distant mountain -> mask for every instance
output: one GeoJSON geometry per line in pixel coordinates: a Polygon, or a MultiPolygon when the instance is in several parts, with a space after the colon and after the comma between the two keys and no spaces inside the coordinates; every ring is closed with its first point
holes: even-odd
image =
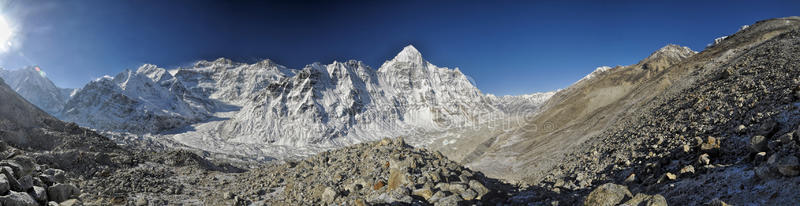
{"type": "Polygon", "coordinates": [[[424,60],[420,52],[412,46],[407,46],[394,58],[375,70],[359,61],[335,62],[326,65],[318,63],[308,65],[301,69],[291,69],[268,60],[251,64],[239,63],[223,58],[212,61],[201,61],[188,68],[180,68],[168,71],[153,65],[145,65],[134,71],[125,71],[114,77],[105,77],[91,82],[74,94],[59,114],[62,119],[101,130],[142,134],[159,134],[165,132],[183,137],[179,139],[190,145],[201,144],[195,141],[219,141],[252,144],[264,144],[293,146],[322,145],[337,146],[388,137],[431,131],[438,131],[481,124],[485,118],[507,115],[520,111],[532,112],[552,94],[547,93],[521,97],[496,97],[482,94],[460,70],[438,67],[424,60]],[[209,138],[194,138],[202,135],[209,138]]]}
{"type": "Polygon", "coordinates": [[[60,111],[70,96],[74,89],[59,88],[52,82],[33,67],[27,67],[27,68],[15,70],[8,70],[0,69],[0,78],[4,79],[11,89],[18,93],[27,100],[50,114],[54,114],[60,111]]]}

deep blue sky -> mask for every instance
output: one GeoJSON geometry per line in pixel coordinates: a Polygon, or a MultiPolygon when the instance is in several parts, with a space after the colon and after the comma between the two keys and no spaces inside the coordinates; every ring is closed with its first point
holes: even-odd
{"type": "Polygon", "coordinates": [[[80,87],[90,80],[107,74],[112,76],[127,68],[134,68],[143,63],[150,63],[169,68],[186,65],[198,60],[225,57],[247,62],[268,58],[293,69],[314,62],[330,63],[334,60],[360,59],[376,69],[408,44],[414,44],[428,61],[439,66],[457,67],[476,80],[477,86],[486,93],[503,94],[520,94],[564,88],[601,65],[631,65],[668,43],[680,44],[699,51],[716,37],[735,33],[739,27],[763,19],[800,14],[799,2],[734,1],[649,3],[639,1],[567,2],[562,3],[453,1],[286,2],[249,3],[245,1],[221,2],[191,1],[5,1],[0,11],[18,31],[11,50],[0,55],[0,66],[12,69],[30,65],[39,65],[57,85],[64,87],[80,87]]]}

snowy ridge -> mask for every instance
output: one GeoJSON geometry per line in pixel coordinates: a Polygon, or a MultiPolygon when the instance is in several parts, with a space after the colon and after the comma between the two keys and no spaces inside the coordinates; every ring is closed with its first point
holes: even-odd
{"type": "Polygon", "coordinates": [[[5,70],[0,68],[0,78],[4,79],[11,89],[19,94],[28,101],[45,111],[51,114],[56,113],[61,110],[73,91],[73,89],[66,89],[57,87],[53,82],[43,76],[32,67],[22,68],[24,69],[12,70],[5,70]]]}
{"type": "Polygon", "coordinates": [[[126,131],[136,133],[146,133],[166,130],[175,128],[207,118],[213,109],[213,104],[191,93],[176,79],[165,70],[152,65],[144,65],[135,71],[127,70],[114,77],[103,77],[91,82],[74,94],[57,116],[63,120],[75,122],[81,125],[103,130],[120,131],[126,131]]]}

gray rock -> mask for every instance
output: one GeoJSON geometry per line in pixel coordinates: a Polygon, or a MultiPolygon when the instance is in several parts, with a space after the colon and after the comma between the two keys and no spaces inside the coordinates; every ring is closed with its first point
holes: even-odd
{"type": "Polygon", "coordinates": [[[437,191],[432,195],[430,199],[427,200],[430,202],[436,202],[445,197],[446,197],[446,194],[442,191],[437,191]]]}
{"type": "Polygon", "coordinates": [[[59,203],[59,206],[78,206],[82,205],[82,202],[80,200],[74,199],[70,199],[59,203]]]}
{"type": "Polygon", "coordinates": [[[79,195],[80,191],[78,188],[73,185],[60,183],[61,184],[56,184],[52,186],[51,186],[47,189],[48,199],[54,201],[61,203],[60,202],[76,197],[79,195]]]}
{"type": "Polygon", "coordinates": [[[757,167],[754,170],[755,176],[762,180],[766,180],[774,178],[779,174],[777,174],[768,166],[764,165],[757,167]]]}
{"type": "Polygon", "coordinates": [[[477,195],[476,199],[480,199],[479,200],[485,195],[489,193],[489,189],[484,186],[483,184],[478,181],[474,180],[470,180],[469,183],[469,187],[477,193],[477,195]]]}
{"type": "Polygon", "coordinates": [[[2,196],[0,196],[0,203],[5,206],[37,206],[38,204],[33,198],[33,197],[28,194],[24,192],[20,192],[10,191],[8,195],[2,196]]]}
{"type": "Polygon", "coordinates": [[[749,146],[749,149],[753,152],[757,153],[759,152],[763,152],[767,150],[767,141],[765,137],[761,135],[756,135],[750,138],[749,146]]]}
{"type": "Polygon", "coordinates": [[[23,188],[20,184],[14,177],[10,172],[10,170],[6,168],[5,168],[1,170],[4,176],[6,176],[6,178],[9,184],[11,190],[17,191],[24,192],[23,188]]]}
{"type": "Polygon", "coordinates": [[[35,186],[33,187],[33,191],[31,194],[36,201],[42,203],[47,202],[48,198],[45,188],[37,186],[35,186]]]}
{"type": "Polygon", "coordinates": [[[641,193],[638,193],[631,199],[622,204],[624,205],[633,206],[666,206],[668,205],[666,200],[663,196],[658,194],[654,195],[649,195],[641,193]]]}
{"type": "Polygon", "coordinates": [[[629,190],[624,186],[611,183],[606,183],[593,190],[586,198],[583,205],[590,206],[613,206],[618,204],[627,197],[631,197],[633,196],[629,190]]]}
{"type": "Polygon", "coordinates": [[[800,175],[800,162],[796,156],[792,155],[784,155],[786,156],[777,157],[779,158],[775,163],[775,165],[777,169],[782,175],[789,176],[795,176],[800,175]]]}
{"type": "Polygon", "coordinates": [[[336,192],[333,188],[329,187],[326,187],[323,192],[321,198],[323,202],[328,203],[332,203],[335,199],[337,197],[337,193],[336,192]]]}
{"type": "Polygon", "coordinates": [[[461,196],[455,194],[453,195],[452,195],[442,198],[437,202],[433,205],[440,206],[458,206],[460,201],[464,201],[463,200],[461,197],[461,196]]]}
{"type": "Polygon", "coordinates": [[[472,200],[477,198],[478,194],[478,193],[471,189],[468,189],[460,193],[461,197],[465,200],[472,200]]]}
{"type": "Polygon", "coordinates": [[[66,181],[66,178],[65,173],[63,170],[51,168],[48,168],[42,173],[46,175],[52,176],[54,183],[62,183],[66,181]]]}
{"type": "Polygon", "coordinates": [[[141,197],[139,198],[137,198],[137,199],[134,204],[134,205],[139,206],[144,206],[148,205],[148,201],[147,198],[141,197]]]}
{"type": "Polygon", "coordinates": [[[10,185],[8,180],[6,176],[2,174],[0,174],[0,194],[4,194],[10,190],[10,185]]]}
{"type": "Polygon", "coordinates": [[[34,183],[32,177],[29,175],[25,175],[17,180],[19,184],[21,189],[20,191],[27,191],[34,187],[34,183]]]}

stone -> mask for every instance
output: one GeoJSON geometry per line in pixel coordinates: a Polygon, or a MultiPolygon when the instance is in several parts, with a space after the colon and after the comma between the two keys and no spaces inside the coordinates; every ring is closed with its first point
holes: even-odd
{"type": "Polygon", "coordinates": [[[321,198],[323,202],[328,203],[332,203],[335,199],[337,197],[337,193],[334,189],[330,187],[326,187],[323,192],[321,198]]]}
{"type": "Polygon", "coordinates": [[[80,200],[74,199],[70,199],[59,203],[59,206],[78,206],[82,205],[82,202],[80,200]]]}
{"type": "Polygon", "coordinates": [[[629,190],[624,186],[611,183],[607,183],[600,186],[595,189],[588,195],[584,201],[584,205],[589,206],[613,206],[618,204],[627,197],[631,197],[633,196],[629,190]]]}
{"type": "Polygon", "coordinates": [[[665,175],[667,179],[671,180],[675,180],[677,179],[677,175],[667,172],[665,175]]]}
{"type": "Polygon", "coordinates": [[[80,191],[78,188],[73,185],[69,184],[67,184],[59,183],[52,186],[51,186],[47,189],[48,199],[54,201],[61,203],[60,202],[76,197],[79,195],[80,191]]]}
{"type": "Polygon", "coordinates": [[[387,146],[391,144],[392,142],[392,140],[388,138],[385,138],[381,140],[378,145],[381,146],[387,146]]]}
{"type": "Polygon", "coordinates": [[[636,176],[635,173],[631,173],[624,181],[626,183],[631,183],[635,181],[636,180],[636,176]]]}
{"type": "Polygon", "coordinates": [[[47,202],[48,198],[45,188],[39,186],[35,186],[33,187],[33,191],[31,194],[36,201],[42,203],[47,202]]]}
{"type": "Polygon", "coordinates": [[[668,205],[666,200],[663,196],[658,194],[654,195],[649,195],[641,193],[638,193],[631,199],[622,204],[624,205],[633,206],[666,206],[668,205]]]}
{"type": "Polygon", "coordinates": [[[33,198],[33,197],[28,194],[24,192],[20,192],[10,191],[8,195],[0,196],[0,203],[5,206],[37,206],[38,204],[33,198]]]}
{"type": "Polygon", "coordinates": [[[460,195],[452,194],[454,195],[452,195],[442,198],[433,205],[440,206],[458,206],[460,201],[464,201],[463,200],[460,195]]]}
{"type": "Polygon", "coordinates": [[[796,156],[792,155],[787,155],[781,157],[777,160],[776,165],[778,172],[785,176],[791,176],[789,177],[800,175],[800,162],[796,156]]]}
{"type": "Polygon", "coordinates": [[[226,192],[224,193],[223,194],[223,198],[226,199],[232,199],[236,196],[231,192],[226,192]]]}
{"type": "Polygon", "coordinates": [[[460,193],[459,193],[463,199],[469,201],[477,198],[478,193],[471,189],[468,189],[464,191],[460,193]]]}
{"type": "Polygon", "coordinates": [[[438,191],[434,193],[428,201],[431,202],[436,202],[441,199],[447,196],[446,195],[443,191],[438,191]]]}
{"type": "Polygon", "coordinates": [[[767,141],[765,137],[761,135],[756,135],[750,138],[749,147],[750,151],[757,153],[759,152],[763,152],[767,150],[767,141]]]}
{"type": "Polygon", "coordinates": [[[394,146],[399,147],[404,147],[406,144],[403,137],[397,137],[399,138],[395,138],[393,142],[394,144],[394,146]]]}
{"type": "Polygon", "coordinates": [[[10,190],[10,185],[8,180],[6,176],[2,174],[0,174],[0,194],[4,194],[10,190]]]}
{"type": "Polygon", "coordinates": [[[784,134],[779,137],[769,141],[766,145],[767,145],[766,148],[773,151],[778,151],[783,147],[787,147],[794,146],[795,142],[794,141],[794,135],[793,131],[788,133],[784,134]]]}
{"type": "Polygon", "coordinates": [[[706,205],[711,206],[729,206],[728,204],[723,201],[718,199],[715,199],[713,200],[706,204],[706,205]]]}
{"type": "Polygon", "coordinates": [[[388,190],[393,190],[405,185],[408,182],[407,177],[408,176],[407,171],[400,169],[396,169],[392,168],[394,169],[390,169],[390,172],[387,187],[388,190]]]}
{"type": "Polygon", "coordinates": [[[373,186],[374,191],[375,190],[379,190],[385,186],[385,183],[381,180],[377,181],[373,186]]]}
{"type": "Polygon", "coordinates": [[[65,173],[63,170],[51,168],[47,168],[43,173],[43,174],[48,175],[53,177],[53,182],[56,183],[62,183],[66,181],[66,178],[65,173]]]}
{"type": "Polygon", "coordinates": [[[459,193],[459,194],[464,192],[469,189],[468,188],[467,185],[459,183],[452,183],[454,184],[450,184],[449,189],[450,190],[446,190],[455,193],[459,193]]]}
{"type": "Polygon", "coordinates": [[[20,184],[14,177],[11,173],[10,175],[10,170],[6,169],[2,169],[2,172],[9,184],[11,190],[15,191],[24,192],[23,188],[20,184]]]}
{"type": "Polygon", "coordinates": [[[760,125],[758,129],[757,134],[766,136],[770,136],[775,132],[776,132],[779,127],[778,126],[777,122],[774,120],[767,120],[760,125]]]}
{"type": "Polygon", "coordinates": [[[412,195],[421,197],[427,201],[428,200],[430,200],[433,195],[433,191],[429,188],[420,188],[422,189],[417,189],[413,191],[412,190],[412,195]]]}
{"type": "Polygon", "coordinates": [[[17,180],[19,184],[21,189],[20,191],[27,191],[31,189],[34,185],[32,177],[30,175],[26,175],[17,180]]]}
{"type": "Polygon", "coordinates": [[[701,144],[700,149],[702,151],[708,153],[717,153],[719,152],[720,144],[720,140],[717,139],[713,137],[709,136],[706,142],[701,144]]]}
{"type": "Polygon", "coordinates": [[[681,174],[691,173],[691,174],[695,173],[695,170],[693,166],[692,165],[688,165],[684,167],[678,172],[681,174]]]}
{"type": "Polygon", "coordinates": [[[141,197],[139,199],[138,197],[134,204],[136,206],[146,206],[148,205],[148,201],[147,198],[141,197]]]}
{"type": "Polygon", "coordinates": [[[473,190],[477,193],[476,199],[480,200],[482,197],[489,193],[489,189],[486,187],[480,182],[476,180],[470,180],[468,184],[469,184],[469,188],[473,190]]]}
{"type": "Polygon", "coordinates": [[[22,177],[26,175],[30,175],[33,171],[35,171],[38,166],[35,162],[33,158],[26,156],[22,155],[18,155],[14,157],[9,161],[17,162],[16,163],[21,166],[20,171],[15,173],[18,177],[22,177]]]}
{"type": "Polygon", "coordinates": [[[705,154],[701,154],[698,158],[698,163],[702,165],[709,165],[711,163],[710,156],[710,155],[703,153],[705,154]]]}
{"type": "Polygon", "coordinates": [[[755,176],[762,180],[766,180],[774,178],[777,174],[769,167],[764,165],[760,166],[759,166],[754,169],[755,176]]]}
{"type": "Polygon", "coordinates": [[[741,124],[737,126],[734,130],[735,132],[739,134],[743,134],[746,130],[746,126],[745,125],[741,125],[741,124]]]}

